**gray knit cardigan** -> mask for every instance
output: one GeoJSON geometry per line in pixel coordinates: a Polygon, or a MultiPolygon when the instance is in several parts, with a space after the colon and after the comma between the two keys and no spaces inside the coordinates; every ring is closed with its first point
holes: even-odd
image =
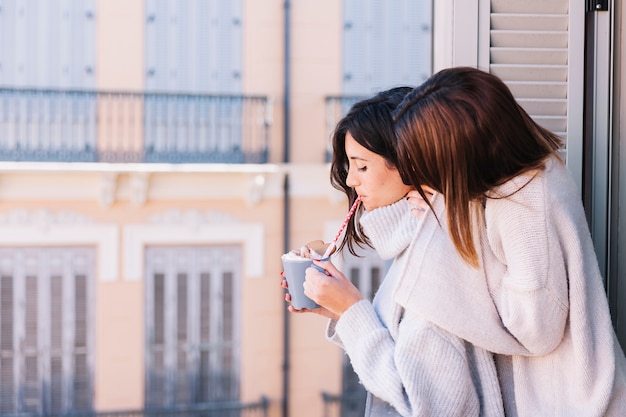
{"type": "Polygon", "coordinates": [[[420,238],[421,221],[411,214],[408,202],[404,199],[397,203],[365,213],[361,219],[361,224],[382,259],[395,259],[372,303],[363,299],[347,310],[337,322],[330,321],[327,331],[327,337],[344,348],[361,382],[368,392],[366,416],[503,416],[503,409],[493,355],[462,340],[421,317],[418,311],[408,306],[402,306],[394,300],[394,293],[403,282],[414,280],[414,272],[407,270],[408,258],[407,248],[420,238]]]}

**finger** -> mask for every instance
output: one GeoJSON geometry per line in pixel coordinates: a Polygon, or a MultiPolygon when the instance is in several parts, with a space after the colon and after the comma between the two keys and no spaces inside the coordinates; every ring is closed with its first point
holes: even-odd
{"type": "Polygon", "coordinates": [[[282,288],[288,289],[288,284],[286,279],[282,279],[284,280],[281,280],[280,284],[282,288]]]}
{"type": "Polygon", "coordinates": [[[309,312],[309,310],[305,308],[301,309],[296,309],[291,305],[290,304],[287,308],[289,309],[287,310],[293,313],[302,313],[309,312]]]}
{"type": "Polygon", "coordinates": [[[425,211],[425,209],[421,207],[412,207],[411,210],[411,212],[415,217],[420,218],[424,215],[425,211]]]}
{"type": "Polygon", "coordinates": [[[314,264],[322,268],[326,271],[326,275],[329,275],[335,277],[340,277],[343,275],[342,274],[335,266],[331,261],[327,261],[313,260],[314,264]]]}

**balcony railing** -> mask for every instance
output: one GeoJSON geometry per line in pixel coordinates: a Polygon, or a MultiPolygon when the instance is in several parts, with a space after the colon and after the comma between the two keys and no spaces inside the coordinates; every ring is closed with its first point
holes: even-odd
{"type": "Polygon", "coordinates": [[[23,89],[0,88],[0,161],[88,162],[244,163],[267,163],[269,132],[271,125],[271,100],[263,96],[255,96],[84,91],[23,89]]]}
{"type": "Polygon", "coordinates": [[[0,417],[268,417],[269,400],[264,396],[257,402],[250,403],[228,402],[218,402],[202,404],[190,406],[183,406],[163,408],[154,408],[138,410],[95,412],[72,412],[58,413],[52,412],[43,414],[26,412],[22,413],[4,414],[0,413],[0,417]]]}
{"type": "MultiPolygon", "coordinates": [[[[326,125],[327,137],[331,138],[338,122],[349,110],[352,105],[357,102],[366,98],[366,96],[328,96],[325,98],[326,106],[326,125]]],[[[326,161],[330,162],[332,154],[331,143],[329,142],[327,149],[326,161]]]]}
{"type": "Polygon", "coordinates": [[[324,403],[324,417],[359,417],[363,416],[365,411],[366,395],[365,389],[353,392],[346,392],[340,395],[336,395],[323,392],[322,396],[324,403]]]}

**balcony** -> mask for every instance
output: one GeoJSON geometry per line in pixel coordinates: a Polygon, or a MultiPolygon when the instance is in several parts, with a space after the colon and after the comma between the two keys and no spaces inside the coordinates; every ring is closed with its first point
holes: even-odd
{"type": "MultiPolygon", "coordinates": [[[[335,128],[340,119],[347,113],[353,104],[368,97],[366,96],[328,96],[325,98],[326,118],[326,125],[327,137],[331,139],[335,128]]],[[[326,162],[330,162],[332,155],[332,149],[330,141],[326,153],[326,162]]]]}
{"type": "Polygon", "coordinates": [[[118,92],[36,89],[0,88],[0,161],[76,162],[141,163],[194,163],[267,164],[272,107],[271,99],[261,96],[118,92]]]}
{"type": "Polygon", "coordinates": [[[322,397],[324,404],[324,417],[360,417],[364,415],[367,395],[364,389],[362,387],[355,391],[342,393],[338,395],[322,392],[322,397]]]}
{"type": "Polygon", "coordinates": [[[56,412],[52,411],[43,413],[37,412],[0,413],[1,417],[268,417],[270,403],[269,399],[264,396],[257,402],[246,403],[234,402],[217,402],[200,404],[185,406],[176,406],[164,408],[152,408],[136,410],[113,411],[99,412],[82,411],[56,412]]]}

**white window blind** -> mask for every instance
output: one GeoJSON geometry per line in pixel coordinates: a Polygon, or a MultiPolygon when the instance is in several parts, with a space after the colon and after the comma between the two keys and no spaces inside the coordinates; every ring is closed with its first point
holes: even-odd
{"type": "Polygon", "coordinates": [[[88,411],[92,409],[93,328],[92,324],[93,286],[95,266],[95,250],[91,248],[0,248],[0,414],[29,412],[38,414],[61,413],[76,411],[88,411]]]}
{"type": "Polygon", "coordinates": [[[74,1],[70,0],[0,0],[0,85],[8,86],[48,88],[92,88],[95,84],[95,0],[74,1]]]}
{"type": "Polygon", "coordinates": [[[239,397],[239,310],[235,305],[240,296],[242,255],[240,246],[204,246],[200,247],[147,247],[146,255],[146,407],[154,407],[195,404],[216,401],[237,401],[239,397]]]}
{"type": "Polygon", "coordinates": [[[343,41],[343,95],[368,95],[384,89],[400,85],[416,86],[432,74],[432,0],[400,0],[390,1],[368,0],[344,0],[343,5],[344,14],[343,41]]]}
{"type": "Polygon", "coordinates": [[[242,1],[196,0],[146,0],[146,91],[218,93],[240,93],[242,88],[242,1]]]}

